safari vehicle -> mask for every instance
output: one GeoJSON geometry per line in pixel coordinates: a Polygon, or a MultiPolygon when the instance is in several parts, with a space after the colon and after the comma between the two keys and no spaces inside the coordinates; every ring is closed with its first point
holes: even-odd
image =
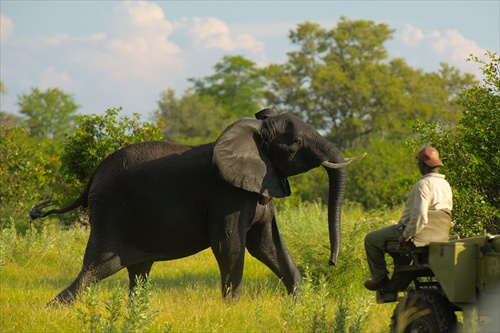
{"type": "Polygon", "coordinates": [[[487,316],[487,322],[494,327],[488,327],[488,331],[499,332],[498,323],[500,315],[500,235],[485,234],[484,236],[463,239],[447,242],[433,243],[425,247],[416,247],[412,244],[400,246],[398,240],[391,240],[385,243],[385,250],[394,260],[394,270],[390,283],[377,292],[377,303],[398,302],[393,314],[390,327],[391,332],[448,332],[457,330],[457,311],[463,311],[464,327],[468,327],[480,316],[487,316]]]}

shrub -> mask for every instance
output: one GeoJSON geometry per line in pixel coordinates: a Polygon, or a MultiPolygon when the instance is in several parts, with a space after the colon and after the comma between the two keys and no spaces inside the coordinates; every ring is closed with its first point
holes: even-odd
{"type": "Polygon", "coordinates": [[[91,284],[85,289],[85,293],[79,295],[77,303],[78,318],[82,324],[82,331],[115,333],[116,332],[142,332],[152,325],[158,316],[158,310],[152,304],[153,297],[151,283],[139,279],[135,288],[130,294],[129,300],[123,293],[123,289],[119,281],[112,290],[110,297],[102,302],[99,298],[100,285],[91,284]]]}
{"type": "Polygon", "coordinates": [[[289,297],[283,301],[280,315],[284,322],[285,332],[289,327],[301,332],[309,332],[313,333],[328,332],[353,332],[351,333],[363,332],[362,327],[363,322],[367,319],[367,310],[369,306],[366,302],[359,309],[353,304],[342,298],[337,302],[332,302],[333,298],[330,292],[331,287],[325,276],[321,276],[317,281],[310,276],[307,270],[303,279],[298,302],[289,297]]]}
{"type": "Polygon", "coordinates": [[[121,108],[117,109],[113,108],[107,110],[104,115],[84,115],[77,117],[77,121],[76,130],[71,134],[67,136],[64,142],[64,151],[61,158],[62,162],[62,171],[69,177],[75,178],[80,184],[85,183],[98,165],[106,156],[115,151],[132,143],[162,139],[161,128],[161,123],[154,124],[140,122],[140,115],[134,114],[132,118],[126,117],[117,120],[117,116],[121,108]]]}
{"type": "Polygon", "coordinates": [[[27,128],[12,126],[7,123],[1,122],[0,127],[0,228],[4,228],[10,224],[10,221],[16,221],[16,228],[20,230],[25,230],[29,227],[30,221],[28,213],[32,206],[37,203],[38,197],[46,195],[50,190],[50,186],[54,183],[51,179],[53,166],[58,163],[56,157],[44,155],[44,146],[51,144],[46,140],[32,138],[27,128]]]}

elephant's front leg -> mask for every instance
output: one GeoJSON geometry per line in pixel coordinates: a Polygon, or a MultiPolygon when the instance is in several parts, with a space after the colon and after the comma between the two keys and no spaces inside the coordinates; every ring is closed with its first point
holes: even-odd
{"type": "Polygon", "coordinates": [[[238,251],[238,253],[231,253],[227,256],[216,256],[218,261],[221,275],[222,287],[222,295],[224,298],[228,297],[235,298],[239,297],[241,293],[241,285],[243,272],[244,262],[244,250],[242,251],[238,251]]]}
{"type": "Polygon", "coordinates": [[[241,292],[241,284],[244,266],[245,246],[245,236],[239,231],[237,227],[232,227],[229,225],[226,226],[217,231],[211,240],[211,244],[212,250],[216,258],[220,270],[222,286],[222,294],[225,299],[227,296],[235,298],[239,296],[241,292]]]}
{"type": "Polygon", "coordinates": [[[250,254],[270,268],[286,286],[288,293],[296,297],[302,280],[301,275],[282,239],[279,233],[276,221],[274,215],[267,221],[260,222],[252,227],[247,234],[246,246],[250,254]]]}

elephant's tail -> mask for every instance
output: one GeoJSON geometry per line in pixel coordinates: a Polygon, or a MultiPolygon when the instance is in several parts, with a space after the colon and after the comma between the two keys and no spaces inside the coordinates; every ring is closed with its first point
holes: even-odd
{"type": "Polygon", "coordinates": [[[48,200],[41,203],[33,207],[29,214],[32,220],[45,217],[52,214],[58,214],[65,213],[81,206],[87,207],[88,203],[88,195],[92,181],[89,181],[86,186],[84,192],[74,201],[68,205],[62,208],[58,209],[53,209],[43,213],[43,208],[47,207],[52,205],[52,200],[48,200]]]}

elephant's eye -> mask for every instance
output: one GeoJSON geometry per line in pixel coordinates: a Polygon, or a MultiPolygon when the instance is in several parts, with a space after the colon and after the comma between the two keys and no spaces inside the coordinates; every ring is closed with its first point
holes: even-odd
{"type": "Polygon", "coordinates": [[[294,140],[293,145],[293,146],[295,150],[299,150],[299,149],[303,148],[303,144],[304,144],[302,140],[303,139],[298,138],[294,140]]]}
{"type": "Polygon", "coordinates": [[[288,147],[290,153],[294,154],[298,152],[302,147],[303,143],[301,139],[295,139],[292,144],[288,147]]]}

